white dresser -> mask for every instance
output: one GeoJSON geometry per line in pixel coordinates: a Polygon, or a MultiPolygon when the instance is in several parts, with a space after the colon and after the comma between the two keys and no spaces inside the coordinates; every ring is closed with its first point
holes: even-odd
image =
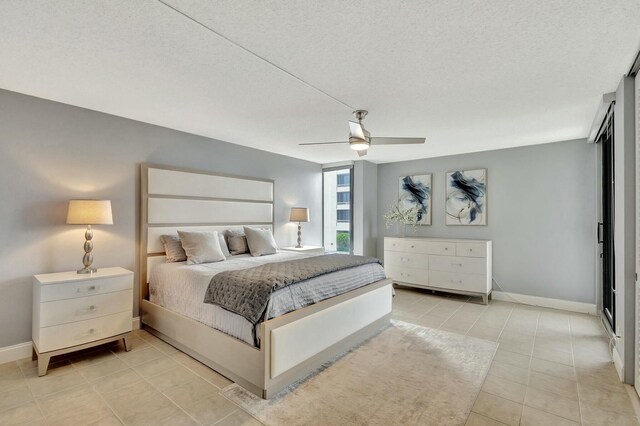
{"type": "Polygon", "coordinates": [[[132,331],[133,291],[133,272],[119,267],[99,269],[95,274],[78,274],[74,271],[69,272],[35,275],[33,282],[33,320],[32,327],[33,349],[33,359],[38,359],[38,375],[45,375],[51,357],[113,341],[123,339],[126,350],[130,349],[127,340],[132,331]]]}
{"type": "Polygon", "coordinates": [[[388,277],[398,284],[435,290],[483,297],[484,304],[488,303],[492,289],[492,241],[482,240],[442,239],[432,238],[384,238],[384,267],[388,277]]]}

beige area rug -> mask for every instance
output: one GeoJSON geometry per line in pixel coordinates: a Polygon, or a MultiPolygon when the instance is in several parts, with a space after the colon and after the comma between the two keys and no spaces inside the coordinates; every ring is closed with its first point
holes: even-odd
{"type": "Polygon", "coordinates": [[[495,343],[393,320],[391,326],[358,347],[327,364],[305,379],[289,387],[270,400],[263,400],[234,384],[224,389],[223,394],[267,425],[464,425],[484,381],[497,347],[495,343]]]}

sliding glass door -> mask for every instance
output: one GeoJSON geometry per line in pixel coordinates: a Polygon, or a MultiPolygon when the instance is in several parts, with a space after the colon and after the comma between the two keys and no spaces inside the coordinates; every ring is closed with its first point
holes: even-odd
{"type": "Polygon", "coordinates": [[[333,168],[323,170],[323,237],[325,252],[352,253],[353,247],[353,223],[352,219],[353,205],[353,166],[333,168]]]}
{"type": "Polygon", "coordinates": [[[614,185],[614,149],[613,110],[611,108],[597,141],[601,144],[602,198],[602,221],[598,225],[598,242],[601,246],[602,272],[602,285],[603,315],[615,333],[616,321],[615,303],[616,299],[615,280],[614,227],[614,202],[615,198],[614,185]]]}

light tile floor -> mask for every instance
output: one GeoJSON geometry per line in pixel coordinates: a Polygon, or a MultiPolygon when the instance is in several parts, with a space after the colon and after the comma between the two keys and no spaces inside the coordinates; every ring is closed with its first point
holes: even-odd
{"type": "MultiPolygon", "coordinates": [[[[625,386],[619,382],[609,354],[607,341],[598,319],[590,316],[494,301],[487,307],[465,297],[441,295],[410,289],[398,289],[394,304],[393,318],[425,326],[499,342],[499,347],[488,375],[466,425],[637,425],[633,408],[625,386]]],[[[99,348],[55,359],[46,377],[37,378],[36,364],[29,359],[0,365],[0,425],[28,424],[57,425],[256,425],[260,423],[220,394],[219,390],[232,382],[144,331],[136,331],[132,351],[125,353],[120,345],[99,348]]]]}
{"type": "Polygon", "coordinates": [[[466,425],[638,425],[634,409],[628,393],[629,388],[619,381],[610,356],[608,341],[599,317],[492,300],[488,306],[477,304],[478,300],[457,296],[435,295],[430,292],[408,289],[397,289],[393,314],[396,319],[425,326],[498,342],[499,346],[482,389],[475,403],[466,425]]]}

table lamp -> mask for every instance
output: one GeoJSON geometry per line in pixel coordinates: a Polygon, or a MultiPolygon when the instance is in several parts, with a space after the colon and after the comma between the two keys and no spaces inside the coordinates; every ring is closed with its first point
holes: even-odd
{"type": "Polygon", "coordinates": [[[309,209],[302,207],[292,207],[290,215],[290,221],[294,222],[298,222],[298,233],[297,244],[294,248],[303,248],[302,244],[301,233],[301,222],[309,222],[309,209]]]}
{"type": "Polygon", "coordinates": [[[90,267],[93,261],[92,251],[93,247],[92,237],[93,237],[92,225],[113,225],[111,205],[111,200],[70,200],[68,210],[67,220],[66,223],[72,225],[87,225],[85,236],[83,263],[84,267],[76,272],[79,274],[86,274],[95,272],[98,270],[90,267]]]}

